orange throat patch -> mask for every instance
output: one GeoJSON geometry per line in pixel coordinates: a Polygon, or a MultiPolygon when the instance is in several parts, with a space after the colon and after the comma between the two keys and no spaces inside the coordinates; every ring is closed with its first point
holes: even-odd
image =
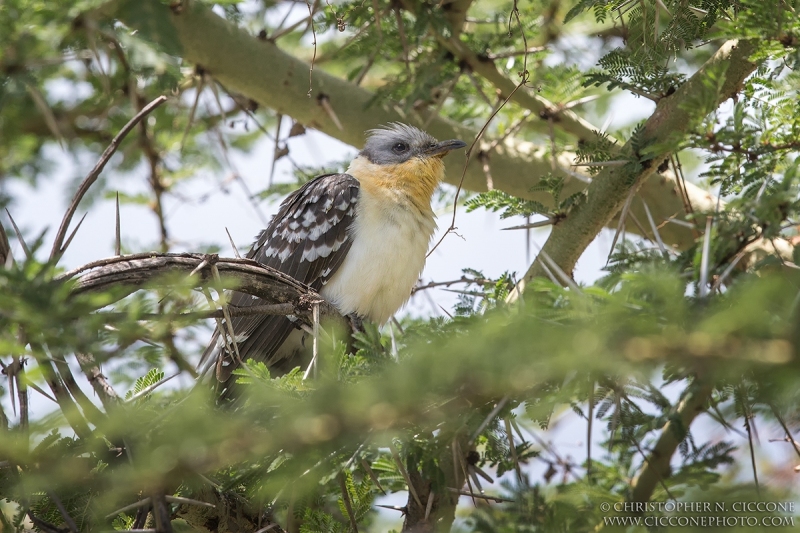
{"type": "Polygon", "coordinates": [[[353,160],[347,172],[359,180],[362,186],[375,193],[383,192],[399,192],[408,197],[419,210],[424,211],[430,210],[430,204],[433,193],[444,177],[444,165],[441,157],[434,156],[423,158],[415,157],[401,164],[393,165],[379,165],[369,162],[366,158],[358,157],[353,160]]]}

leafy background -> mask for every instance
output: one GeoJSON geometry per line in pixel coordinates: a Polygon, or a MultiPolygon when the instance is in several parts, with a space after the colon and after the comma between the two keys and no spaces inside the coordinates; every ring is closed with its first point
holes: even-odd
{"type": "MultiPolygon", "coordinates": [[[[15,260],[0,272],[0,344],[4,369],[0,470],[3,528],[53,531],[156,529],[329,531],[446,528],[470,531],[586,531],[609,526],[601,503],[653,501],[794,501],[797,415],[797,283],[791,248],[797,220],[798,76],[798,3],[562,2],[425,2],[279,3],[50,2],[17,0],[0,5],[0,166],[3,203],[21,226],[21,239],[4,217],[15,260]],[[177,313],[207,308],[206,300],[184,276],[124,297],[119,291],[75,295],[56,277],[66,269],[113,252],[114,203],[118,193],[123,221],[122,253],[160,250],[229,253],[222,227],[232,224],[241,249],[283,194],[325,168],[343,168],[352,151],[218,80],[215,73],[184,58],[193,52],[175,21],[210,9],[256,39],[314,65],[310,80],[331,74],[372,92],[372,107],[353,109],[332,94],[328,111],[315,93],[308,100],[323,132],[358,142],[364,130],[351,126],[355,116],[378,122],[385,104],[437,129],[443,116],[476,134],[484,125],[487,159],[471,154],[481,178],[498,186],[482,195],[445,185],[436,200],[444,231],[458,200],[457,233],[487,236],[463,245],[475,255],[439,250],[444,269],[425,273],[452,293],[418,291],[417,306],[388,328],[367,327],[350,354],[342,343],[322,343],[322,376],[303,381],[302,369],[279,378],[256,362],[240,375],[249,394],[235,409],[217,407],[209,386],[194,384],[193,366],[207,338],[207,323],[188,324],[177,313]],[[72,180],[71,193],[111,139],[131,117],[161,93],[171,96],[131,132],[80,206],[91,214],[60,262],[48,260],[53,230],[62,214],[57,176],[72,180]],[[686,239],[674,239],[657,211],[652,224],[637,187],[657,156],[659,171],[720,192],[726,202],[680,212],[686,239]],[[619,215],[575,272],[548,248],[578,215],[605,209],[619,215]],[[498,169],[508,139],[535,143],[532,185],[513,188],[498,169]],[[724,104],[727,80],[747,63],[731,59],[694,74],[728,38],[747,43],[753,71],[724,104]],[[675,93],[690,120],[652,132],[640,120],[675,93]],[[579,189],[588,175],[600,183],[615,171],[626,186],[615,210],[579,189]],[[514,252],[497,251],[497,226],[484,228],[486,210],[514,226],[538,221],[541,227],[510,239],[514,252]],[[117,392],[111,399],[88,385],[96,364],[117,392]],[[403,524],[378,513],[378,503],[407,507],[403,524]],[[546,248],[533,266],[550,274],[527,276],[525,270],[538,252],[530,234],[546,248]],[[583,125],[571,112],[605,133],[581,136],[583,125]],[[679,89],[695,79],[697,89],[685,97],[679,89]],[[523,299],[513,288],[527,279],[523,299]],[[458,500],[452,488],[475,494],[458,500]],[[769,246],[786,242],[790,255],[769,246]],[[580,164],[565,171],[561,158],[580,164]],[[486,500],[479,486],[500,500],[486,500]]],[[[220,41],[220,53],[232,63],[258,62],[220,41]]]]}

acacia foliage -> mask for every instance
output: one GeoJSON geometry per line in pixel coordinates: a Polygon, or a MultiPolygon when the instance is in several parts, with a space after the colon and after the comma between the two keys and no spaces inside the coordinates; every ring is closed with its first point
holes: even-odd
{"type": "MultiPolygon", "coordinates": [[[[402,329],[367,326],[350,344],[322,339],[318,378],[305,380],[302,368],[279,377],[254,362],[238,373],[246,396],[234,406],[219,406],[205,383],[154,388],[170,369],[189,375],[200,350],[185,313],[206,308],[206,298],[182,275],[135,292],[120,289],[78,295],[57,262],[40,260],[42,240],[28,236],[31,257],[19,255],[0,271],[0,346],[4,371],[0,469],[3,528],[47,531],[156,529],[329,531],[382,530],[374,504],[383,492],[408,492],[404,530],[450,529],[458,503],[451,490],[477,491],[484,471],[503,478],[503,504],[461,502],[458,528],[477,531],[589,531],[604,526],[603,502],[784,500],[790,498],[789,484],[746,464],[750,450],[797,449],[798,311],[797,268],[765,246],[750,254],[751,245],[793,237],[799,214],[798,189],[800,26],[797,2],[637,2],[581,0],[578,4],[377,2],[312,3],[313,23],[280,23],[287,4],[221,2],[214,5],[224,18],[308,61],[312,58],[309,34],[317,34],[316,66],[374,90],[375,104],[393,102],[409,113],[422,106],[479,129],[498,107],[487,133],[492,140],[510,135],[545,145],[549,157],[572,152],[592,177],[608,166],[641,170],[658,147],[645,143],[640,125],[579,140],[559,125],[559,111],[576,108],[589,120],[601,121],[613,96],[623,91],[656,101],[669,97],[724,39],[752,43],[755,73],[747,78],[730,107],[695,117],[686,136],[669,137],[670,167],[679,177],[719,186],[726,201],[710,212],[686,211],[697,242],[677,251],[660,241],[658,221],[637,221],[646,240],[619,239],[602,280],[579,288],[558,265],[549,264],[550,279],[536,279],[514,304],[507,303],[517,275],[489,278],[463,264],[466,289],[449,319],[403,319],[402,329]],[[494,98],[496,80],[474,73],[445,46],[452,38],[555,106],[537,120],[523,105],[494,98]],[[603,455],[566,454],[547,442],[547,429],[568,409],[577,414],[603,455]],[[98,383],[98,368],[120,393],[88,396],[77,381],[98,383]],[[29,410],[33,395],[51,395],[58,408],[29,410]],[[695,429],[698,415],[705,425],[729,431],[723,439],[695,429]],[[549,465],[543,477],[529,474],[529,464],[549,465]],[[590,65],[575,57],[598,48],[590,65]],[[766,434],[788,441],[768,444],[766,434]],[[582,34],[577,44],[565,32],[582,34]]],[[[277,112],[221,87],[201,65],[186,65],[174,52],[182,47],[167,20],[151,14],[152,3],[81,1],[55,7],[46,1],[12,0],[0,5],[0,116],[2,177],[45,186],[49,144],[59,142],[77,158],[100,150],[129,118],[157,95],[172,89],[182,95],[157,109],[126,142],[93,193],[97,199],[144,168],[148,188],[119,200],[148,206],[160,224],[154,247],[171,246],[161,201],[181,194],[199,173],[227,169],[229,152],[246,151],[279,121],[277,112]]],[[[496,191],[470,197],[467,208],[501,210],[504,217],[544,215],[556,224],[577,210],[598,208],[585,193],[563,194],[563,178],[539,175],[539,190],[553,197],[549,206],[496,191]]],[[[727,64],[707,73],[701,90],[682,104],[690,113],[718,96],[727,64]]],[[[290,157],[285,130],[275,145],[276,157],[290,157]]],[[[797,460],[783,459],[767,468],[784,475],[797,460]]],[[[264,196],[286,190],[267,186],[264,196]]]]}

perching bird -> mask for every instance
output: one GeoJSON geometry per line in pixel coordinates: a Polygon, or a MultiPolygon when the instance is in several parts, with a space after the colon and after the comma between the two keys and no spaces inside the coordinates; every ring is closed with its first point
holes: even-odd
{"type": "MultiPolygon", "coordinates": [[[[424,266],[427,251],[436,226],[431,201],[435,189],[444,177],[443,155],[467,145],[459,140],[438,141],[422,130],[395,122],[387,127],[369,131],[364,148],[351,163],[346,174],[327,174],[312,179],[286,198],[266,229],[259,234],[247,257],[291,276],[315,289],[344,315],[353,314],[382,325],[407,302],[424,266]]],[[[300,363],[297,356],[303,351],[305,333],[284,316],[258,315],[232,318],[240,359],[264,361],[272,369],[283,374],[300,363]]],[[[216,330],[201,360],[201,367],[216,363],[218,380],[227,383],[236,360],[228,351],[216,330]]],[[[263,300],[234,291],[230,303],[234,306],[261,305],[263,300]]]]}

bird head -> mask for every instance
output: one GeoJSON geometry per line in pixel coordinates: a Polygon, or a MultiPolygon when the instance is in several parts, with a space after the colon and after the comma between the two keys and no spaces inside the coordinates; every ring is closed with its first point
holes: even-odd
{"type": "Polygon", "coordinates": [[[429,134],[415,127],[400,123],[393,123],[388,126],[368,131],[368,136],[364,148],[359,155],[366,157],[372,164],[387,165],[401,165],[413,159],[426,159],[433,158],[440,159],[448,153],[453,150],[465,147],[466,143],[459,140],[438,141],[429,134]]]}
{"type": "Polygon", "coordinates": [[[368,136],[363,149],[359,154],[360,166],[369,167],[372,180],[379,180],[382,186],[395,189],[402,189],[409,193],[416,202],[429,205],[431,197],[437,185],[444,178],[444,165],[441,159],[453,150],[465,147],[466,143],[460,140],[439,141],[427,133],[415,127],[400,123],[392,123],[387,126],[367,131],[368,136]]]}

